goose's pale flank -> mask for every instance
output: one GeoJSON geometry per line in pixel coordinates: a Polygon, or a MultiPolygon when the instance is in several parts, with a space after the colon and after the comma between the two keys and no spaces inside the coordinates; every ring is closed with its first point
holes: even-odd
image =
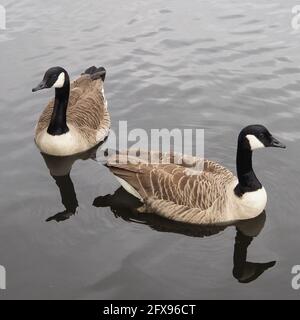
{"type": "Polygon", "coordinates": [[[94,67],[88,68],[78,79],[71,83],[67,71],[60,67],[53,67],[46,72],[42,81],[39,85],[32,90],[33,92],[47,88],[55,88],[55,98],[47,105],[40,118],[37,125],[35,135],[35,141],[39,149],[46,154],[58,156],[67,156],[86,151],[103,141],[109,132],[110,124],[110,117],[107,108],[107,102],[105,98],[103,86],[106,72],[103,67],[98,68],[94,67]]]}
{"type": "Polygon", "coordinates": [[[191,158],[193,161],[183,161],[181,157],[168,156],[169,163],[165,163],[163,155],[159,164],[152,164],[147,160],[153,157],[146,153],[146,157],[140,157],[129,156],[127,151],[119,153],[109,158],[106,165],[119,180],[124,189],[140,199],[144,204],[138,211],[155,213],[169,219],[187,223],[202,224],[222,224],[256,217],[264,210],[267,202],[267,193],[257,178],[252,167],[252,150],[264,147],[274,147],[285,148],[285,146],[275,139],[265,127],[260,125],[252,125],[243,129],[239,134],[236,160],[237,172],[237,177],[226,168],[212,161],[191,158]],[[202,170],[195,171],[191,169],[191,165],[194,160],[195,168],[198,162],[203,164],[202,170]]]}

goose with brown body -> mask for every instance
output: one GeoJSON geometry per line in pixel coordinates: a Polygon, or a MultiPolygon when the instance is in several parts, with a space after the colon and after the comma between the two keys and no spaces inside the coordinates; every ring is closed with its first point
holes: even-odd
{"type": "Polygon", "coordinates": [[[55,88],[55,97],[47,106],[40,117],[36,128],[35,137],[35,141],[38,147],[43,153],[56,156],[67,156],[86,151],[103,141],[109,133],[110,123],[110,118],[107,107],[107,102],[104,95],[104,88],[103,88],[106,72],[104,68],[89,67],[78,79],[71,83],[69,76],[66,70],[60,67],[53,67],[46,72],[42,81],[39,85],[32,90],[33,92],[48,88],[55,88]]]}
{"type": "Polygon", "coordinates": [[[257,178],[252,167],[252,152],[257,149],[268,147],[286,148],[263,126],[259,125],[252,125],[243,129],[239,134],[236,163],[237,167],[237,177],[229,170],[213,161],[197,159],[190,161],[185,161],[185,157],[181,158],[168,157],[171,161],[166,164],[162,155],[159,164],[153,164],[148,161],[149,156],[144,158],[129,156],[127,151],[110,157],[106,165],[117,178],[125,190],[141,200],[143,205],[138,211],[155,213],[169,219],[187,223],[207,225],[229,223],[256,217],[265,209],[267,201],[266,191],[257,178]],[[202,161],[203,166],[202,170],[192,170],[191,165],[194,160],[194,165],[202,161]]]}

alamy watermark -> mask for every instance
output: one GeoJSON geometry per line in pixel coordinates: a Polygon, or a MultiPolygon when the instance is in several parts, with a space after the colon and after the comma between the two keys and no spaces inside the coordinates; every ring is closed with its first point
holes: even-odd
{"type": "Polygon", "coordinates": [[[6,28],[6,10],[4,6],[0,4],[0,30],[5,30],[6,28]]]}
{"type": "Polygon", "coordinates": [[[299,290],[300,288],[300,265],[296,265],[292,267],[291,273],[295,275],[292,279],[291,284],[292,288],[295,290],[299,290]]]}
{"type": "Polygon", "coordinates": [[[125,164],[137,161],[146,162],[152,164],[164,164],[171,163],[182,164],[184,163],[188,166],[194,169],[201,170],[204,163],[198,160],[204,159],[204,129],[183,129],[175,128],[171,130],[164,128],[147,130],[140,128],[128,129],[127,121],[119,121],[117,131],[111,130],[107,140],[101,148],[104,152],[99,159],[102,157],[109,158],[111,162],[121,163],[125,164]]]}
{"type": "Polygon", "coordinates": [[[292,14],[294,15],[291,21],[291,25],[294,30],[299,30],[300,28],[300,5],[297,5],[292,8],[292,14]]]}
{"type": "Polygon", "coordinates": [[[4,268],[1,264],[0,266],[0,290],[5,290],[6,288],[6,271],[5,266],[4,268]]]}

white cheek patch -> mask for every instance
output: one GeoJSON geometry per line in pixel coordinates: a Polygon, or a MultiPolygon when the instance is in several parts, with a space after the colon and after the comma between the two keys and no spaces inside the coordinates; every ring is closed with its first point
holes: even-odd
{"type": "Polygon", "coordinates": [[[259,140],[258,140],[256,136],[252,135],[246,135],[247,140],[248,139],[251,150],[260,149],[265,147],[263,143],[259,140]]]}
{"type": "Polygon", "coordinates": [[[61,72],[56,81],[53,85],[52,87],[55,88],[62,88],[64,86],[65,80],[65,73],[63,72],[61,72]]]}

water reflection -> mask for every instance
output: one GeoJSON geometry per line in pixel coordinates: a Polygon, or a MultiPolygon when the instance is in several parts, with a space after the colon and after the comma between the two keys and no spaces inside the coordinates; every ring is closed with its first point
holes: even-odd
{"type": "Polygon", "coordinates": [[[86,160],[90,159],[95,160],[97,151],[101,144],[83,153],[65,157],[52,156],[41,153],[48,169],[50,174],[54,180],[59,190],[61,198],[62,205],[64,206],[64,210],[46,219],[46,221],[55,221],[59,222],[64,221],[68,219],[75,214],[78,207],[78,202],[73,182],[70,175],[73,166],[76,161],[81,160],[86,160]]]}
{"type": "Polygon", "coordinates": [[[233,276],[241,283],[248,283],[255,280],[267,270],[271,268],[275,265],[276,261],[272,261],[264,263],[252,262],[247,261],[247,250],[253,239],[259,235],[264,226],[266,218],[265,212],[253,219],[242,221],[235,224],[224,226],[204,226],[192,225],[174,221],[171,221],[157,215],[145,214],[138,213],[135,209],[140,206],[139,200],[126,192],[123,188],[119,188],[113,195],[100,196],[95,199],[93,203],[94,207],[110,207],[116,218],[121,218],[125,221],[148,225],[151,228],[157,231],[181,234],[192,237],[206,237],[214,235],[222,231],[231,226],[236,228],[236,234],[234,246],[233,261],[233,276]]]}

